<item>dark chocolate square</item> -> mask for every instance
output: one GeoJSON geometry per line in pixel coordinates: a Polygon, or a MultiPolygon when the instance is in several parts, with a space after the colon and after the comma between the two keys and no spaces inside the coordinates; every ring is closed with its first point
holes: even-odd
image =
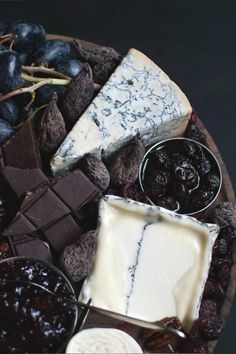
{"type": "Polygon", "coordinates": [[[64,177],[59,180],[51,187],[54,192],[60,197],[71,210],[75,210],[80,208],[86,204],[100,194],[98,190],[93,184],[81,171],[77,170],[64,177]]]}
{"type": "Polygon", "coordinates": [[[63,218],[59,220],[55,223],[49,227],[48,227],[42,231],[45,237],[55,251],[59,254],[61,253],[66,246],[77,241],[78,240],[80,236],[84,231],[71,215],[68,215],[63,218]]]}
{"type": "Polygon", "coordinates": [[[43,193],[39,193],[39,198],[34,198],[25,209],[24,212],[25,217],[38,228],[41,228],[52,223],[66,215],[70,213],[70,211],[51,190],[46,188],[43,193]]]}

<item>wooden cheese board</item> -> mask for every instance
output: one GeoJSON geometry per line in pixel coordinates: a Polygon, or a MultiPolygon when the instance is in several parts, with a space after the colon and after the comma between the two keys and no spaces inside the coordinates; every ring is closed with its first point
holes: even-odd
{"type": "MultiPolygon", "coordinates": [[[[226,167],[218,149],[213,139],[208,131],[204,125],[203,121],[198,120],[198,125],[202,132],[206,135],[206,139],[207,145],[216,157],[221,167],[222,173],[222,187],[217,199],[214,203],[209,209],[213,207],[219,203],[225,201],[236,202],[235,195],[231,180],[226,167]]],[[[227,321],[227,317],[230,311],[232,305],[236,290],[236,246],[234,249],[234,263],[232,267],[231,275],[229,283],[227,289],[225,299],[223,305],[221,309],[221,316],[225,322],[227,321]]],[[[73,49],[73,40],[78,38],[75,38],[66,36],[51,34],[47,34],[47,40],[52,39],[60,39],[65,41],[71,43],[73,49]]],[[[82,40],[80,40],[82,44],[86,47],[90,48],[96,45],[95,44],[82,40]]],[[[211,353],[213,351],[217,341],[209,342],[209,347],[211,353]]],[[[151,58],[155,60],[155,58],[151,58]]]]}

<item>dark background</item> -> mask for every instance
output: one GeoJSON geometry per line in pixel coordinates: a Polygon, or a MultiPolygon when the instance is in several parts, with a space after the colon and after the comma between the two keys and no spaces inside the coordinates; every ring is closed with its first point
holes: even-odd
{"type": "MultiPolygon", "coordinates": [[[[220,1],[172,0],[161,1],[157,0],[109,0],[45,1],[21,1],[0,1],[0,20],[8,23],[17,19],[25,19],[41,22],[46,28],[47,32],[74,36],[101,44],[112,46],[122,53],[126,52],[130,47],[134,47],[142,51],[152,58],[183,89],[202,120],[211,133],[219,149],[226,164],[234,186],[236,186],[236,119],[235,115],[236,95],[236,1],[224,0],[220,1]]],[[[217,353],[223,353],[236,352],[236,300],[216,350],[217,353]]]]}

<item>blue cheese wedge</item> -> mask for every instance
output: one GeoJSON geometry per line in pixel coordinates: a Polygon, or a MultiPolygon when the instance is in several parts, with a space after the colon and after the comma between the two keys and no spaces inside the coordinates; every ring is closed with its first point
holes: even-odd
{"type": "Polygon", "coordinates": [[[170,137],[177,136],[182,134],[190,117],[192,110],[190,103],[184,94],[180,89],[158,66],[141,52],[135,49],[130,49],[128,53],[87,109],[81,116],[56,153],[51,162],[51,168],[54,173],[62,173],[71,168],[82,157],[88,153],[95,153],[100,154],[102,151],[106,157],[122,146],[129,140],[138,134],[141,137],[146,145],[170,137]]]}
{"type": "Polygon", "coordinates": [[[156,321],[165,317],[178,316],[187,332],[194,321],[198,317],[201,299],[208,274],[211,261],[212,249],[219,231],[218,225],[202,223],[191,217],[179,215],[165,209],[113,196],[107,196],[102,199],[99,212],[98,245],[93,272],[90,278],[85,282],[79,300],[86,302],[91,298],[94,306],[148,321],[156,321]]]}

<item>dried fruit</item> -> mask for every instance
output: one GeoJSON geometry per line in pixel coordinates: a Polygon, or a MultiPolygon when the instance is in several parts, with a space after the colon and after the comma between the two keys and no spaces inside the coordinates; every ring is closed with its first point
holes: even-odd
{"type": "Polygon", "coordinates": [[[154,170],[148,175],[146,180],[145,183],[145,188],[152,198],[156,198],[160,195],[164,194],[166,192],[168,184],[170,183],[170,175],[167,171],[163,170],[154,170]]]}
{"type": "Polygon", "coordinates": [[[57,96],[55,93],[51,102],[47,106],[39,125],[39,137],[38,135],[40,150],[43,154],[47,156],[51,156],[57,149],[64,139],[66,135],[66,131],[65,124],[63,117],[57,106],[57,96]]]}
{"type": "Polygon", "coordinates": [[[217,305],[216,301],[215,301],[211,299],[203,299],[201,302],[201,306],[199,311],[199,315],[202,316],[211,316],[212,314],[217,315],[217,305]]]}
{"type": "Polygon", "coordinates": [[[6,204],[4,199],[0,197],[0,226],[1,228],[1,224],[4,222],[6,215],[6,204]]]}
{"type": "Polygon", "coordinates": [[[224,297],[224,291],[222,287],[219,282],[216,281],[212,279],[208,279],[205,286],[204,293],[204,297],[205,297],[217,300],[218,301],[222,301],[224,297]]]}
{"type": "Polygon", "coordinates": [[[190,337],[193,342],[198,342],[200,338],[202,338],[206,340],[213,340],[217,339],[220,335],[220,334],[223,329],[224,325],[223,320],[218,316],[213,314],[210,316],[204,316],[200,317],[196,320],[194,322],[190,332],[190,337]]]}
{"type": "MultiPolygon", "coordinates": [[[[145,348],[145,352],[147,350],[156,351],[170,344],[171,342],[171,345],[176,346],[177,344],[176,338],[173,335],[169,334],[165,334],[161,335],[159,331],[147,329],[143,329],[140,335],[140,338],[145,348]]],[[[165,326],[180,330],[183,330],[182,327],[181,323],[177,317],[171,317],[169,318],[165,318],[161,320],[162,324],[166,325],[165,326]]]]}
{"type": "Polygon", "coordinates": [[[1,241],[0,244],[0,260],[2,260],[10,256],[10,247],[8,242],[6,241],[1,241]]]}
{"type": "Polygon", "coordinates": [[[111,182],[115,184],[122,185],[129,183],[135,182],[138,176],[139,168],[145,153],[145,148],[143,142],[138,138],[133,138],[129,143],[119,150],[112,160],[109,168],[111,180],[111,182]]]}
{"type": "Polygon", "coordinates": [[[201,340],[199,340],[194,342],[190,340],[188,340],[186,344],[185,344],[183,349],[183,353],[209,353],[209,349],[207,343],[206,343],[201,340]]]}
{"type": "Polygon", "coordinates": [[[120,63],[120,60],[109,60],[111,59],[103,60],[104,61],[96,63],[93,68],[93,74],[94,80],[97,84],[104,85],[116,68],[120,63]]]}
{"type": "Polygon", "coordinates": [[[206,187],[213,191],[218,189],[220,185],[220,178],[214,173],[209,173],[204,176],[204,183],[206,187]]]}
{"type": "Polygon", "coordinates": [[[221,265],[216,275],[216,279],[219,281],[222,286],[222,287],[226,287],[228,284],[230,277],[231,270],[231,266],[228,264],[226,263],[221,265]]]}
{"type": "Polygon", "coordinates": [[[64,250],[60,258],[60,264],[62,268],[71,280],[75,282],[78,282],[91,273],[92,267],[96,249],[96,238],[97,234],[96,231],[89,231],[84,234],[79,238],[78,242],[67,246],[64,250]]]}
{"type": "Polygon", "coordinates": [[[213,255],[222,256],[220,257],[227,255],[228,251],[229,251],[228,244],[227,240],[223,239],[224,238],[220,239],[218,238],[215,242],[213,249],[213,255]]]}
{"type": "Polygon", "coordinates": [[[94,185],[103,191],[107,190],[108,187],[110,183],[110,176],[109,172],[107,168],[101,159],[97,158],[95,155],[91,154],[87,154],[81,161],[80,166],[82,170],[93,183],[94,185]]]}
{"type": "MultiPolygon", "coordinates": [[[[143,203],[150,204],[150,202],[145,192],[141,190],[140,189],[139,185],[136,183],[128,183],[122,188],[121,195],[122,196],[126,198],[130,198],[136,201],[142,202],[143,203]]],[[[115,194],[116,196],[116,193],[115,194]]]]}
{"type": "Polygon", "coordinates": [[[120,64],[122,57],[116,50],[110,47],[94,46],[84,45],[78,40],[74,40],[74,44],[77,50],[79,57],[82,61],[88,62],[92,66],[94,81],[99,84],[103,85],[108,79],[117,66],[120,64]]]}
{"type": "Polygon", "coordinates": [[[192,124],[191,119],[188,124],[184,133],[184,135],[185,137],[199,142],[203,144],[207,143],[206,142],[206,137],[204,133],[202,133],[195,123],[193,123],[192,124]]]}
{"type": "Polygon", "coordinates": [[[179,205],[177,201],[171,196],[161,196],[154,199],[155,203],[155,204],[159,206],[170,210],[177,211],[179,209],[179,205]]]}
{"type": "Polygon", "coordinates": [[[84,111],[91,102],[93,98],[94,90],[94,85],[91,68],[90,68],[89,64],[85,63],[82,69],[77,76],[72,79],[65,92],[61,100],[61,109],[67,125],[69,129],[74,125],[84,111]]]}
{"type": "Polygon", "coordinates": [[[215,207],[210,216],[210,221],[211,221],[217,224],[222,228],[227,228],[225,227],[231,226],[232,228],[236,228],[236,204],[231,202],[223,202],[221,203],[215,207]]]}
{"type": "Polygon", "coordinates": [[[220,232],[220,236],[225,239],[229,242],[231,242],[235,240],[236,238],[236,228],[235,228],[231,226],[227,226],[223,228],[221,228],[220,232]]]}

